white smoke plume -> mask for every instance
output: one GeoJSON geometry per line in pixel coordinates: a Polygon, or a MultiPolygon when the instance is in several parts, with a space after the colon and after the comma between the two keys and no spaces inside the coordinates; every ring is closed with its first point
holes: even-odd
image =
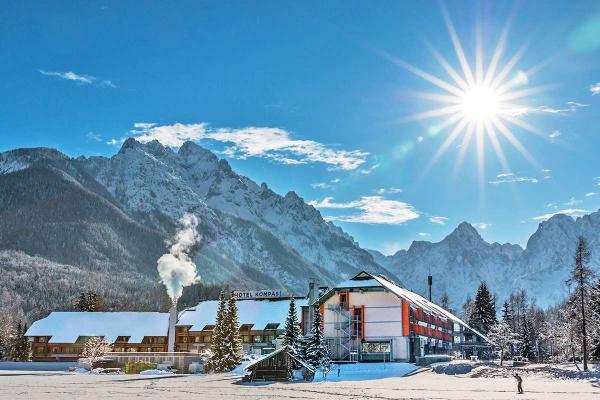
{"type": "Polygon", "coordinates": [[[192,214],[185,214],[180,221],[182,228],[178,230],[169,249],[169,252],[161,256],[157,262],[157,269],[160,277],[167,290],[168,295],[170,296],[174,305],[182,294],[183,288],[192,284],[199,280],[196,269],[196,265],[191,259],[189,253],[191,249],[201,238],[196,229],[199,222],[197,217],[192,214]]]}

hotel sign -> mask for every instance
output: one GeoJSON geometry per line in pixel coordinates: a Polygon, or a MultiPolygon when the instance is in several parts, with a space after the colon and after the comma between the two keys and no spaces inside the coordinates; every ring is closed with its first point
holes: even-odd
{"type": "Polygon", "coordinates": [[[265,290],[245,291],[234,291],[235,300],[256,299],[266,299],[279,298],[284,297],[283,290],[279,289],[269,289],[265,290]]]}

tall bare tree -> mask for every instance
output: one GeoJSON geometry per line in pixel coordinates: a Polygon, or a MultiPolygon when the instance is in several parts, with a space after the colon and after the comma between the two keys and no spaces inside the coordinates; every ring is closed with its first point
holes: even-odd
{"type": "Polygon", "coordinates": [[[581,331],[583,362],[583,370],[587,372],[588,368],[587,332],[586,327],[587,318],[586,311],[586,303],[589,298],[589,294],[593,279],[595,275],[593,270],[588,265],[591,258],[591,252],[588,248],[586,240],[580,235],[574,258],[574,264],[570,272],[570,276],[566,283],[570,286],[574,286],[575,290],[574,294],[576,297],[581,324],[581,331]]]}

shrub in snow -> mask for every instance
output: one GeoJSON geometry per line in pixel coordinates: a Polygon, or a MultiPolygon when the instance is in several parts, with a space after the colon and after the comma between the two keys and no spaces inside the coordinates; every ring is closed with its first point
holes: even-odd
{"type": "Polygon", "coordinates": [[[94,370],[94,366],[104,355],[112,350],[112,345],[103,338],[99,337],[94,337],[85,342],[82,353],[82,357],[90,359],[91,369],[94,370]]]}

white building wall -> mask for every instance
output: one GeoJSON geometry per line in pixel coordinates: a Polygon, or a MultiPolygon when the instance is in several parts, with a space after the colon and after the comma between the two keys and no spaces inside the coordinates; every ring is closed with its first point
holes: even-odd
{"type": "MultiPolygon", "coordinates": [[[[366,292],[349,292],[349,308],[365,306],[364,317],[364,340],[371,341],[392,341],[392,358],[395,360],[405,360],[409,358],[409,337],[402,337],[402,300],[392,293],[364,291],[366,292]]],[[[326,337],[335,337],[339,335],[339,331],[335,329],[335,324],[338,320],[336,312],[328,308],[338,306],[339,300],[338,295],[334,295],[324,303],[323,317],[324,321],[324,333],[326,337]]]]}

